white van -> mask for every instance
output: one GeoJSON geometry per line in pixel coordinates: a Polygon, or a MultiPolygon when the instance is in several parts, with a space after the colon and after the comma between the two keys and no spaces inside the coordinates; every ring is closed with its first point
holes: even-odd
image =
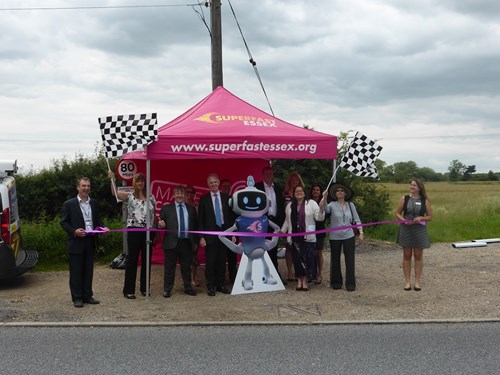
{"type": "Polygon", "coordinates": [[[15,180],[12,175],[17,171],[17,161],[0,161],[0,279],[9,278],[26,272],[33,268],[38,262],[38,253],[33,250],[25,250],[22,245],[21,230],[21,225],[18,212],[18,205],[15,180]]]}

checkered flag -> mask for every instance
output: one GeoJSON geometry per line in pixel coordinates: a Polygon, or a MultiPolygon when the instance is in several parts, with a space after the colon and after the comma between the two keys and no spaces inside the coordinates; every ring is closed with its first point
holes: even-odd
{"type": "Polygon", "coordinates": [[[375,161],[382,149],[382,147],[362,134],[357,132],[348,150],[342,159],[339,166],[353,173],[354,175],[362,177],[372,177],[376,179],[379,179],[377,168],[375,166],[375,161]]]}
{"type": "Polygon", "coordinates": [[[126,153],[146,146],[158,138],[157,126],[157,113],[150,114],[110,116],[98,118],[100,126],[102,140],[105,147],[105,153],[107,158],[111,158],[120,156],[126,153]]]}

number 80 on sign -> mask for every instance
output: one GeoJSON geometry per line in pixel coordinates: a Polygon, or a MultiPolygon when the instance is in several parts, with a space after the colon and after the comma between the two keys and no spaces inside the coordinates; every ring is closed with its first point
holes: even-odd
{"type": "Polygon", "coordinates": [[[117,176],[122,180],[126,182],[131,182],[135,173],[136,173],[137,169],[135,162],[128,160],[120,160],[118,164],[117,163],[116,172],[117,176]]]}

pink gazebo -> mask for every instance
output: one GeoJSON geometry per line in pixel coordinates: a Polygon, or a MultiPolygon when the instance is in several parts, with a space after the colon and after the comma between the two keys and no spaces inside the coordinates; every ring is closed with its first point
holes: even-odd
{"type": "Polygon", "coordinates": [[[158,140],[149,145],[146,150],[132,152],[123,156],[124,159],[169,160],[191,159],[336,159],[337,153],[337,140],[336,136],[331,135],[307,129],[288,123],[260,110],[234,95],[223,87],[219,87],[193,107],[175,119],[160,127],[158,131],[158,140]]]}

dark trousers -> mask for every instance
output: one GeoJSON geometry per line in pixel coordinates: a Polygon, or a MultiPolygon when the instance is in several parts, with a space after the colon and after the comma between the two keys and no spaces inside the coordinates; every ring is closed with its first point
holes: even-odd
{"type": "Polygon", "coordinates": [[[315,257],[316,251],[316,242],[294,241],[291,247],[292,253],[292,258],[296,277],[307,276],[308,280],[315,280],[316,278],[317,270],[315,257]]]}
{"type": "Polygon", "coordinates": [[[85,243],[83,252],[80,254],[69,254],[69,271],[70,275],[69,279],[69,283],[72,300],[87,300],[93,296],[92,284],[93,278],[93,272],[95,249],[95,240],[92,236],[88,236],[83,240],[85,243]]]}
{"type": "Polygon", "coordinates": [[[330,286],[334,288],[341,288],[343,283],[340,260],[342,248],[343,249],[345,262],[346,274],[346,286],[356,287],[355,272],[355,236],[344,240],[330,240],[331,254],[330,286]]]}
{"type": "MultiPolygon", "coordinates": [[[[268,254],[275,268],[279,275],[278,262],[278,256],[277,256],[279,245],[277,245],[272,249],[268,250],[268,254]]],[[[274,216],[268,216],[269,220],[275,222],[273,223],[277,223],[277,218],[274,216]]],[[[274,230],[269,224],[267,232],[269,233],[273,233],[275,231],[274,230]]],[[[272,237],[268,237],[270,238],[265,238],[268,239],[272,239],[272,237]]]]}
{"type": "Polygon", "coordinates": [[[226,252],[227,266],[229,278],[232,284],[235,281],[237,273],[237,256],[235,252],[226,247],[226,252]]]}
{"type": "MultiPolygon", "coordinates": [[[[140,292],[145,293],[147,288],[146,272],[147,266],[147,255],[146,232],[128,232],[127,235],[128,252],[125,270],[125,278],[123,290],[123,294],[135,294],[136,281],[137,275],[138,259],[140,253],[141,259],[140,286],[140,292]]],[[[151,275],[151,252],[150,255],[150,265],[149,270],[151,275]]]]}
{"type": "Polygon", "coordinates": [[[191,288],[191,265],[193,257],[193,247],[191,241],[188,239],[178,239],[177,246],[172,249],[164,249],[164,292],[173,290],[177,260],[180,264],[181,275],[185,289],[191,288]]]}
{"type": "Polygon", "coordinates": [[[226,251],[227,247],[217,238],[216,238],[215,242],[206,245],[205,250],[206,265],[205,270],[205,276],[208,288],[213,288],[221,286],[225,286],[224,285],[226,262],[226,251]]]}
{"type": "Polygon", "coordinates": [[[277,255],[279,246],[278,245],[272,249],[268,250],[268,254],[275,268],[279,275],[278,264],[278,257],[277,255]]]}

